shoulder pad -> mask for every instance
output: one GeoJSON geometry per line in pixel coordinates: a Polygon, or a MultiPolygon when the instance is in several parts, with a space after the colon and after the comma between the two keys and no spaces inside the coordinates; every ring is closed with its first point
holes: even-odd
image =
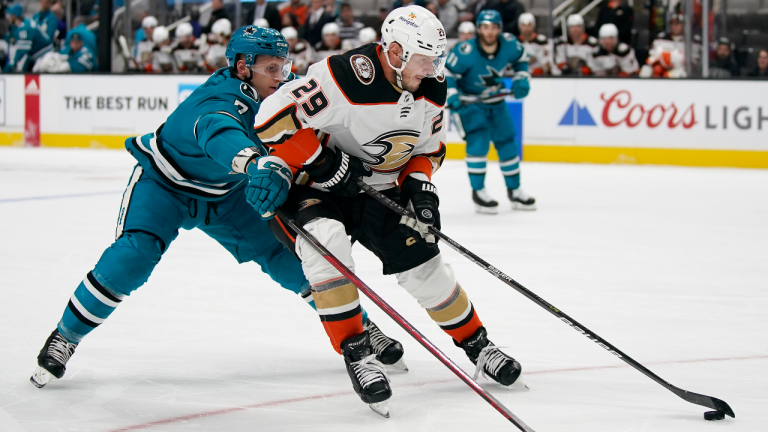
{"type": "MultiPolygon", "coordinates": [[[[332,78],[340,90],[352,104],[366,104],[397,103],[401,94],[396,91],[386,78],[379,62],[375,44],[369,44],[339,55],[328,56],[328,68],[332,78]]],[[[428,79],[422,80],[422,87],[428,79]]]]}
{"type": "Polygon", "coordinates": [[[623,43],[619,43],[616,49],[616,54],[623,57],[630,53],[631,49],[630,48],[627,44],[623,43]]]}
{"type": "Polygon", "coordinates": [[[542,34],[538,34],[536,38],[535,39],[536,42],[542,44],[547,43],[548,40],[546,36],[542,34]]]}
{"type": "Polygon", "coordinates": [[[656,39],[669,39],[669,37],[667,33],[665,32],[661,32],[657,34],[656,39]]]}
{"type": "Polygon", "coordinates": [[[441,107],[445,105],[447,97],[447,83],[444,77],[441,78],[429,78],[423,79],[419,89],[415,95],[418,99],[419,94],[423,94],[424,99],[436,105],[441,107]]]}
{"type": "Polygon", "coordinates": [[[460,54],[467,55],[471,53],[473,49],[473,45],[472,41],[466,41],[459,44],[456,49],[457,49],[460,54]]]}
{"type": "Polygon", "coordinates": [[[297,54],[302,52],[306,50],[307,49],[307,45],[303,42],[297,42],[294,46],[294,53],[297,54]]]}
{"type": "Polygon", "coordinates": [[[511,34],[509,33],[504,32],[506,33],[502,33],[503,38],[508,41],[512,41],[517,39],[511,34]]]}
{"type": "Polygon", "coordinates": [[[566,36],[561,36],[557,38],[556,38],[554,42],[556,46],[557,45],[563,44],[569,42],[566,36]]]}
{"type": "Polygon", "coordinates": [[[597,46],[598,44],[598,40],[594,37],[589,35],[586,41],[586,44],[593,46],[597,46]]]}

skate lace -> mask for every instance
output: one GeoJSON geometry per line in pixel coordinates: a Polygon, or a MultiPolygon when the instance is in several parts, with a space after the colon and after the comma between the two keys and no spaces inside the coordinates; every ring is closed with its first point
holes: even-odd
{"type": "Polygon", "coordinates": [[[474,374],[473,379],[477,379],[480,373],[487,378],[489,374],[494,376],[498,376],[498,373],[502,367],[509,359],[500,349],[505,347],[499,347],[492,345],[488,345],[482,349],[477,359],[475,374],[474,374]]]}
{"type": "Polygon", "coordinates": [[[376,325],[370,325],[365,327],[369,331],[369,335],[373,351],[376,354],[381,354],[392,342],[390,338],[389,338],[380,331],[376,325]]]}
{"type": "Polygon", "coordinates": [[[47,354],[63,365],[67,365],[66,364],[74,352],[77,345],[69,343],[59,335],[56,335],[51,341],[51,343],[47,350],[47,354]]]}
{"type": "Polygon", "coordinates": [[[382,381],[387,382],[387,376],[384,366],[376,358],[376,354],[372,354],[358,361],[350,364],[354,367],[354,371],[359,380],[361,387],[365,388],[376,382],[382,381]]]}

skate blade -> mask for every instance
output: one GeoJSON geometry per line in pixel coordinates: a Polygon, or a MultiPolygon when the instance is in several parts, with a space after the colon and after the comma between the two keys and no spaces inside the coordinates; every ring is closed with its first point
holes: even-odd
{"type": "Polygon", "coordinates": [[[55,378],[51,373],[39,366],[38,365],[30,378],[30,382],[38,388],[42,388],[46,385],[53,379],[55,378]]]}
{"type": "Polygon", "coordinates": [[[370,409],[385,418],[390,418],[390,413],[387,401],[381,401],[383,402],[373,403],[369,404],[370,409]]]}
{"type": "Polygon", "coordinates": [[[513,209],[516,210],[531,211],[535,211],[536,209],[536,205],[535,203],[531,205],[527,205],[520,203],[516,202],[513,202],[512,205],[513,209]]]}
{"type": "Polygon", "coordinates": [[[409,370],[406,364],[402,358],[401,359],[396,362],[396,363],[389,365],[387,365],[387,368],[393,370],[393,371],[404,372],[408,372],[409,370]]]}
{"type": "Polygon", "coordinates": [[[484,207],[476,204],[475,206],[475,210],[477,213],[484,214],[498,214],[498,206],[496,207],[484,207]]]}
{"type": "Polygon", "coordinates": [[[515,382],[508,386],[504,386],[505,389],[512,391],[529,391],[530,389],[527,384],[523,381],[522,376],[520,376],[515,382]]]}

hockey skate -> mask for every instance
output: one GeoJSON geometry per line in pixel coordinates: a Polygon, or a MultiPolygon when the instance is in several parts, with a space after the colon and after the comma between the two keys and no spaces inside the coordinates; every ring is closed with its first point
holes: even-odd
{"type": "Polygon", "coordinates": [[[487,338],[487,332],[484,327],[480,327],[473,336],[460,343],[453,342],[464,350],[471,361],[476,365],[476,369],[473,379],[477,379],[480,373],[487,377],[508,388],[525,389],[529,389],[520,379],[521,369],[521,365],[513,358],[504,353],[489,340],[487,338]]]}
{"type": "Polygon", "coordinates": [[[73,354],[78,344],[70,343],[62,337],[57,328],[51,334],[37,357],[38,365],[32,375],[30,380],[35,387],[42,388],[54,378],[58,379],[62,377],[66,370],[66,364],[73,354]]]}
{"type": "Polygon", "coordinates": [[[520,210],[536,210],[536,201],[533,197],[529,196],[521,189],[508,189],[508,197],[512,204],[513,209],[520,210]]]}
{"type": "Polygon", "coordinates": [[[341,348],[348,372],[355,391],[364,403],[368,403],[372,410],[385,418],[389,418],[389,408],[386,401],[391,397],[392,393],[383,365],[377,360],[372,348],[368,331],[365,331],[359,335],[342,341],[341,348]]]}
{"type": "Polygon", "coordinates": [[[477,213],[494,214],[498,214],[498,202],[493,199],[488,193],[485,188],[478,190],[472,190],[472,199],[475,204],[475,209],[477,213]]]}
{"type": "Polygon", "coordinates": [[[377,359],[383,364],[397,370],[407,372],[408,368],[403,359],[404,351],[402,346],[398,341],[388,337],[379,329],[369,318],[364,325],[364,330],[368,331],[373,351],[377,359]]]}

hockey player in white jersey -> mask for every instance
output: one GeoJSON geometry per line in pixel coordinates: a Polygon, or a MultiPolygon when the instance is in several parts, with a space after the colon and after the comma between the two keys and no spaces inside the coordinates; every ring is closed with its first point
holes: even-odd
{"type": "MultiPolygon", "coordinates": [[[[271,155],[296,174],[286,201],[264,194],[263,200],[279,204],[286,213],[320,241],[336,257],[354,272],[351,245],[355,240],[382,260],[384,274],[396,274],[398,283],[412,295],[440,327],[459,345],[482,373],[505,386],[513,384],[521,374],[520,364],[493,345],[467,295],[442,257],[429,226],[441,227],[437,189],[430,180],[445,156],[445,106],[447,89],[443,74],[446,39],[443,26],[432,13],[416,5],[393,9],[382,26],[382,44],[369,44],[311,66],[306,77],[287,84],[264,102],[255,120],[255,131],[263,143],[272,149],[271,155]],[[360,190],[357,181],[361,178],[390,198],[411,209],[418,219],[403,218],[360,190]]],[[[323,323],[335,349],[343,354],[355,392],[382,415],[389,411],[380,404],[391,397],[390,385],[371,349],[372,340],[361,324],[358,289],[279,218],[271,219],[272,230],[300,259],[323,323]]]]}
{"type": "Polygon", "coordinates": [[[637,75],[639,71],[639,66],[633,48],[626,44],[619,42],[618,35],[618,28],[612,23],[602,25],[599,31],[599,46],[593,55],[593,74],[600,77],[617,77],[615,76],[625,77],[637,75]]]}
{"type": "Polygon", "coordinates": [[[519,41],[524,47],[528,55],[529,63],[528,70],[532,76],[560,75],[560,70],[555,66],[553,58],[553,46],[550,40],[544,35],[536,32],[536,21],[533,14],[527,12],[520,15],[518,20],[519,36],[519,41]]]}
{"type": "Polygon", "coordinates": [[[574,14],[568,17],[566,22],[568,31],[568,35],[563,35],[555,42],[554,55],[555,62],[563,75],[570,75],[587,76],[592,74],[593,65],[592,62],[592,55],[598,45],[597,39],[586,34],[584,21],[582,15],[574,14]]]}

